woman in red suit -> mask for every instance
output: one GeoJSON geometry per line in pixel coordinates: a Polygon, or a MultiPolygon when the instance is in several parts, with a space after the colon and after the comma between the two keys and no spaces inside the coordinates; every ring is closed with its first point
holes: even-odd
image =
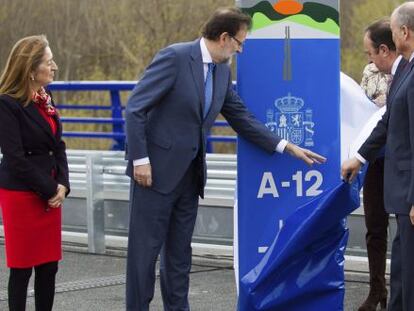
{"type": "Polygon", "coordinates": [[[52,82],[57,67],[47,40],[45,36],[30,36],[22,39],[16,43],[10,54],[0,79],[0,149],[3,155],[0,165],[0,206],[2,211],[5,240],[7,265],[10,269],[8,288],[8,300],[10,310],[15,311],[25,310],[27,287],[33,268],[35,272],[34,288],[36,310],[41,311],[52,310],[55,288],[55,276],[58,269],[58,261],[62,258],[61,243],[61,210],[62,202],[69,192],[68,167],[64,143],[61,138],[62,130],[58,115],[50,96],[44,87],[52,82]]]}

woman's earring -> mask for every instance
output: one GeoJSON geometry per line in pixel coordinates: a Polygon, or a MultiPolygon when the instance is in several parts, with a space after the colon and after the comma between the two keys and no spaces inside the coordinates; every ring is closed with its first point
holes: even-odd
{"type": "Polygon", "coordinates": [[[34,81],[35,80],[33,76],[32,77],[31,75],[30,80],[34,81]]]}

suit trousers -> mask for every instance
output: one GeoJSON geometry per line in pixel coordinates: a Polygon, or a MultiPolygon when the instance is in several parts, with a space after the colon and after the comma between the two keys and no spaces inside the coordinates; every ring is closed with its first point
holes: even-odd
{"type": "Polygon", "coordinates": [[[188,296],[192,254],[191,241],[196,219],[198,206],[199,184],[200,184],[198,166],[194,160],[176,187],[170,194],[162,194],[149,188],[140,187],[133,179],[131,185],[130,220],[127,263],[126,290],[127,311],[147,311],[154,294],[156,262],[159,254],[161,258],[160,265],[160,277],[162,297],[165,311],[182,311],[189,310],[188,296]]]}
{"type": "Polygon", "coordinates": [[[397,232],[392,247],[391,270],[391,279],[390,284],[391,290],[391,294],[389,306],[389,311],[410,311],[414,310],[414,296],[413,292],[414,286],[414,228],[408,215],[396,215],[397,225],[397,232]]]}
{"type": "Polygon", "coordinates": [[[372,294],[380,295],[386,290],[385,275],[386,263],[387,241],[388,215],[385,210],[384,203],[384,158],[382,157],[369,164],[365,178],[363,188],[363,201],[366,229],[367,227],[366,241],[369,264],[370,280],[370,290],[372,294]]]}

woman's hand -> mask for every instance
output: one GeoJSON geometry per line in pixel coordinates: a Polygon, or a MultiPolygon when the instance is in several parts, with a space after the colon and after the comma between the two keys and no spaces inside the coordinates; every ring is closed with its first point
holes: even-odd
{"type": "Polygon", "coordinates": [[[57,191],[55,195],[55,196],[48,200],[48,205],[53,208],[57,208],[61,206],[66,196],[67,189],[64,185],[58,184],[57,191]]]}

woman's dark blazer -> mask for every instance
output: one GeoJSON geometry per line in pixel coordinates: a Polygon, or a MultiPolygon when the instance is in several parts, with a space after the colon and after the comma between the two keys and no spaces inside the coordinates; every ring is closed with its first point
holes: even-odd
{"type": "Polygon", "coordinates": [[[64,185],[69,191],[69,184],[68,167],[65,143],[61,140],[62,128],[58,115],[55,118],[58,128],[56,135],[53,134],[49,124],[40,113],[32,102],[25,107],[17,100],[7,95],[2,94],[0,97],[0,150],[3,156],[0,166],[0,188],[15,190],[33,191],[38,194],[41,198],[47,200],[53,197],[56,193],[58,183],[64,185]],[[52,170],[56,172],[55,177],[52,177],[52,170]]]}

